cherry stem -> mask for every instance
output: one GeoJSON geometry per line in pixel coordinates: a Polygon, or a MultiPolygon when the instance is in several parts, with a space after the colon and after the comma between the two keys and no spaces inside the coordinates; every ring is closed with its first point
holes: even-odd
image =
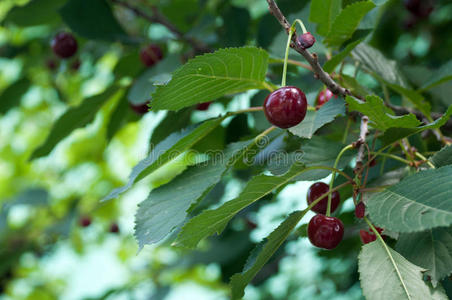
{"type": "Polygon", "coordinates": [[[287,64],[289,51],[291,42],[292,36],[295,31],[295,24],[297,23],[293,23],[289,30],[287,43],[286,46],[284,61],[283,68],[282,80],[281,85],[282,87],[286,86],[286,82],[287,64]]]}
{"type": "MultiPolygon", "coordinates": [[[[350,144],[350,145],[345,146],[340,152],[336,158],[333,168],[337,170],[337,166],[343,154],[348,150],[353,148],[353,145],[350,144]]],[[[331,212],[331,201],[332,197],[331,192],[328,196],[328,201],[326,215],[327,216],[329,217],[331,212]]],[[[333,187],[334,184],[334,180],[336,173],[337,172],[333,171],[329,186],[329,190],[331,191],[333,187]]]]}
{"type": "MultiPolygon", "coordinates": [[[[289,64],[295,65],[308,70],[311,71],[312,71],[312,67],[310,65],[302,63],[292,59],[288,59],[287,62],[289,64]]],[[[270,64],[275,63],[283,63],[284,61],[284,59],[276,58],[270,58],[269,61],[270,64]]]]}
{"type": "Polygon", "coordinates": [[[304,24],[300,19],[296,19],[295,22],[298,22],[302,29],[303,33],[303,34],[307,33],[307,32],[306,28],[304,24]]]}
{"type": "Polygon", "coordinates": [[[337,186],[333,189],[329,190],[328,192],[323,194],[312,202],[305,210],[308,211],[312,209],[312,207],[313,207],[326,197],[330,197],[332,193],[350,184],[350,182],[346,182],[337,186]]]}
{"type": "Polygon", "coordinates": [[[432,162],[427,159],[427,158],[417,151],[413,154],[418,157],[424,161],[433,169],[435,169],[435,167],[432,163],[432,162]]]}
{"type": "Polygon", "coordinates": [[[382,156],[394,159],[395,160],[397,160],[405,164],[410,165],[411,165],[411,162],[398,156],[392,154],[386,153],[370,152],[370,154],[374,155],[374,157],[378,156],[382,156]]]}
{"type": "Polygon", "coordinates": [[[362,192],[367,192],[378,191],[383,190],[391,186],[392,185],[386,185],[384,186],[372,187],[364,188],[360,188],[359,191],[362,192]]]}
{"type": "Polygon", "coordinates": [[[272,131],[276,129],[278,127],[272,126],[268,128],[257,136],[255,137],[254,142],[255,143],[257,144],[260,140],[262,138],[267,135],[272,131]]]}
{"type": "Polygon", "coordinates": [[[346,129],[345,129],[342,141],[343,144],[345,144],[348,136],[349,129],[351,125],[351,121],[352,121],[350,117],[349,117],[346,124],[346,129]]]}
{"type": "Polygon", "coordinates": [[[244,113],[251,112],[262,111],[263,109],[262,105],[257,107],[252,107],[244,109],[231,112],[227,113],[230,115],[234,115],[244,113]]]}

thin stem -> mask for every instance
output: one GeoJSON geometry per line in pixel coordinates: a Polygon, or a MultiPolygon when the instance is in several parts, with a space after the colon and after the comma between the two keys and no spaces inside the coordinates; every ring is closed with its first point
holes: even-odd
{"type": "Polygon", "coordinates": [[[392,154],[386,153],[371,152],[372,155],[377,156],[381,156],[391,158],[395,160],[397,160],[405,164],[410,165],[411,165],[411,162],[398,156],[392,154]]]}
{"type": "Polygon", "coordinates": [[[290,28],[289,35],[288,33],[288,38],[286,46],[284,61],[282,79],[281,85],[282,87],[286,86],[286,79],[287,67],[287,63],[290,46],[291,41],[293,33],[294,33],[294,28],[295,22],[290,28]]]}
{"type": "Polygon", "coordinates": [[[363,218],[377,237],[379,241],[383,246],[389,257],[395,269],[401,283],[409,299],[411,299],[410,295],[405,285],[404,281],[396,264],[388,247],[379,233],[374,226],[368,219],[365,215],[364,218],[363,218]]]}
{"type": "Polygon", "coordinates": [[[268,128],[257,136],[255,137],[254,142],[257,143],[261,140],[260,139],[267,135],[271,132],[277,128],[278,127],[272,126],[268,128]]]}
{"type": "Polygon", "coordinates": [[[328,197],[334,192],[350,184],[350,182],[346,182],[339,185],[334,188],[329,190],[328,192],[323,194],[319,197],[314,200],[305,210],[306,211],[308,211],[312,209],[312,207],[313,207],[326,197],[328,196],[328,197]]]}
{"type": "Polygon", "coordinates": [[[271,92],[272,92],[280,87],[278,87],[278,86],[269,81],[264,81],[263,83],[263,87],[270,91],[271,92]]]}
{"type": "Polygon", "coordinates": [[[387,185],[383,186],[374,187],[364,188],[360,188],[359,191],[361,192],[378,191],[383,190],[391,186],[392,185],[387,185]]]}
{"type": "Polygon", "coordinates": [[[252,112],[261,111],[263,110],[263,106],[260,106],[256,107],[252,107],[244,109],[231,112],[227,113],[230,115],[234,115],[243,113],[252,112]]]}
{"type": "Polygon", "coordinates": [[[418,157],[424,161],[433,169],[435,169],[435,167],[431,161],[430,161],[424,156],[420,153],[416,151],[414,154],[418,157]]]}
{"type": "MultiPolygon", "coordinates": [[[[337,166],[342,155],[348,150],[353,148],[353,145],[348,145],[342,149],[338,155],[334,164],[333,168],[337,170],[337,166]]],[[[327,207],[326,216],[330,216],[331,208],[331,200],[332,196],[330,193],[328,196],[328,202],[327,207]]],[[[330,182],[329,189],[330,190],[333,188],[335,175],[336,172],[334,171],[333,170],[332,175],[330,182]]]]}
{"type": "Polygon", "coordinates": [[[348,136],[349,129],[351,125],[351,118],[348,118],[346,125],[345,131],[343,136],[342,143],[345,144],[348,136]]]}
{"type": "Polygon", "coordinates": [[[303,33],[303,34],[307,33],[307,32],[306,28],[304,24],[300,19],[296,19],[295,22],[298,22],[302,29],[303,33]]]}
{"type": "MultiPolygon", "coordinates": [[[[301,67],[310,71],[312,71],[312,67],[310,65],[302,63],[292,59],[288,59],[287,62],[289,64],[295,65],[301,67]]],[[[284,59],[276,58],[270,58],[269,63],[284,63],[284,59]]]]}

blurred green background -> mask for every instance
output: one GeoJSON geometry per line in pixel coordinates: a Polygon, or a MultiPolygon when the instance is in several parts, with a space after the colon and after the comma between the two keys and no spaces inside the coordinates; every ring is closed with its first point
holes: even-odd
{"type": "MultiPolygon", "coordinates": [[[[146,247],[137,254],[138,246],[133,236],[134,218],[138,203],[145,199],[150,190],[168,181],[197,158],[185,154],[152,174],[118,199],[101,204],[99,200],[114,188],[124,184],[133,166],[146,156],[151,146],[173,131],[224,112],[261,104],[263,97],[254,92],[228,97],[213,103],[207,111],[188,110],[178,124],[165,112],[149,112],[140,116],[130,109],[130,104],[144,104],[156,83],[194,54],[192,49],[162,25],[150,23],[134,14],[131,10],[107,1],[109,10],[127,34],[121,37],[93,33],[90,37],[83,28],[74,34],[80,46],[76,56],[67,60],[56,59],[49,42],[58,31],[70,31],[57,10],[73,0],[1,0],[0,8],[0,299],[172,299],[227,299],[229,276],[240,271],[251,249],[278,225],[289,212],[306,207],[305,197],[309,181],[293,184],[252,206],[233,220],[219,240],[216,236],[204,242],[196,252],[170,247],[170,240],[146,247]],[[88,124],[70,132],[48,155],[31,160],[32,154],[46,139],[54,123],[66,110],[107,89],[114,84],[127,86],[126,92],[109,98],[91,114],[82,115],[80,122],[88,124]],[[152,68],[142,66],[138,56],[139,48],[150,43],[156,43],[164,49],[165,60],[152,68]]],[[[341,208],[341,217],[348,228],[344,242],[334,252],[318,251],[303,237],[292,236],[246,290],[246,299],[361,299],[356,258],[361,245],[352,214],[353,206],[349,198],[341,208]]],[[[237,46],[256,45],[265,48],[275,58],[283,58],[285,34],[268,11],[265,0],[180,0],[154,1],[125,1],[148,13],[153,4],[183,32],[214,49],[237,46]]],[[[368,36],[369,41],[389,58],[400,61],[408,78],[415,82],[423,79],[421,75],[449,60],[452,52],[452,2],[437,0],[430,16],[416,19],[406,10],[401,1],[389,1],[378,7],[361,24],[359,28],[365,31],[370,22],[377,22],[377,29],[368,36]]],[[[255,114],[248,117],[240,116],[225,124],[205,141],[210,147],[222,149],[226,143],[240,140],[269,126],[261,115],[255,114]]],[[[254,171],[244,169],[231,172],[208,196],[205,206],[234,198],[254,171]]],[[[311,105],[322,86],[303,70],[289,69],[289,81],[300,83],[311,105]]],[[[277,1],[290,20],[301,16],[309,30],[314,31],[308,20],[309,1],[277,1]]],[[[433,96],[446,106],[451,103],[452,82],[440,85],[433,96]]],[[[277,64],[270,75],[273,82],[279,82],[282,66],[277,64]]],[[[314,49],[323,59],[328,51],[319,41],[314,49]]],[[[372,88],[372,80],[368,78],[367,86],[372,88]]],[[[292,52],[293,59],[302,59],[292,52]]],[[[354,1],[344,0],[343,6],[354,1]]]]}

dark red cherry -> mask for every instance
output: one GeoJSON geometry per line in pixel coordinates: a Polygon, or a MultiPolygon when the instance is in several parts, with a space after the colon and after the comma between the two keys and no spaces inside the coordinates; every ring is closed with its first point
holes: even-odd
{"type": "Polygon", "coordinates": [[[91,218],[87,216],[84,216],[80,218],[79,221],[80,226],[85,227],[87,227],[91,225],[91,218]]]}
{"type": "Polygon", "coordinates": [[[334,96],[337,98],[337,95],[334,95],[329,89],[323,89],[318,95],[316,99],[316,109],[318,109],[327,102],[334,96]]]}
{"type": "Polygon", "coordinates": [[[109,230],[110,233],[119,233],[119,227],[117,223],[115,222],[111,224],[109,230]]]}
{"type": "Polygon", "coordinates": [[[148,112],[149,110],[149,105],[148,107],[149,102],[147,102],[140,104],[134,104],[129,102],[129,104],[130,108],[136,112],[137,114],[142,115],[148,112]]]}
{"type": "Polygon", "coordinates": [[[65,59],[66,58],[72,57],[76,52],[78,47],[77,42],[73,35],[69,33],[63,32],[56,34],[56,36],[52,39],[51,46],[52,48],[54,53],[61,58],[65,59]]]}
{"type": "Polygon", "coordinates": [[[148,67],[152,66],[162,59],[163,58],[163,54],[161,49],[158,45],[152,44],[147,46],[140,51],[140,58],[143,64],[148,67]]]}
{"type": "Polygon", "coordinates": [[[204,111],[208,109],[212,102],[203,102],[205,103],[200,103],[196,105],[196,109],[200,111],[204,111]]]}
{"type": "Polygon", "coordinates": [[[363,202],[362,201],[358,203],[355,208],[355,215],[356,217],[361,219],[362,218],[365,216],[365,206],[363,202]]]}
{"type": "Polygon", "coordinates": [[[309,32],[305,32],[307,33],[302,34],[297,37],[297,41],[300,45],[302,48],[306,49],[312,47],[315,42],[316,41],[314,36],[309,32]]]}
{"type": "Polygon", "coordinates": [[[433,5],[433,1],[431,0],[405,0],[404,3],[406,9],[416,16],[422,18],[428,17],[433,10],[434,6],[433,5]]]}
{"type": "Polygon", "coordinates": [[[359,235],[360,233],[360,238],[363,244],[366,244],[372,242],[376,240],[376,236],[375,234],[364,230],[360,230],[359,235]]]}
{"type": "MultiPolygon", "coordinates": [[[[317,182],[309,187],[307,195],[307,199],[308,205],[310,204],[318,198],[329,191],[329,186],[322,182],[317,182]]],[[[310,209],[313,211],[320,214],[326,214],[328,200],[328,196],[319,201],[315,206],[310,209]]],[[[333,191],[331,199],[331,213],[333,213],[337,208],[340,202],[340,195],[337,191],[333,191]]]]}
{"type": "Polygon", "coordinates": [[[325,249],[334,249],[341,241],[343,237],[344,232],[344,228],[343,224],[340,219],[333,217],[328,217],[320,214],[313,217],[310,221],[308,225],[308,236],[310,241],[314,246],[325,249]]]}
{"type": "Polygon", "coordinates": [[[293,86],[286,86],[278,89],[269,94],[266,98],[263,106],[265,115],[270,123],[283,129],[292,127],[300,123],[305,117],[307,109],[307,102],[305,94],[299,89],[293,86]]]}

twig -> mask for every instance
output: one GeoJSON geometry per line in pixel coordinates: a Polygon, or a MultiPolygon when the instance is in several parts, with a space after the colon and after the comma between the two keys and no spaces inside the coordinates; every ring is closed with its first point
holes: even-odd
{"type": "Polygon", "coordinates": [[[354,144],[355,148],[359,146],[358,155],[357,153],[356,163],[354,171],[356,173],[361,173],[363,165],[364,152],[366,147],[365,146],[365,140],[368,133],[368,120],[369,120],[367,116],[363,116],[361,119],[360,134],[359,138],[354,144]]]}
{"type": "Polygon", "coordinates": [[[160,24],[164,26],[174,34],[179,39],[191,45],[196,52],[200,53],[209,52],[211,51],[208,46],[201,42],[191,37],[188,37],[166,18],[155,6],[151,6],[152,14],[148,14],[144,12],[138,8],[130,4],[125,1],[119,0],[110,0],[114,3],[130,10],[136,15],[143,18],[152,23],[156,23],[160,24]]]}

